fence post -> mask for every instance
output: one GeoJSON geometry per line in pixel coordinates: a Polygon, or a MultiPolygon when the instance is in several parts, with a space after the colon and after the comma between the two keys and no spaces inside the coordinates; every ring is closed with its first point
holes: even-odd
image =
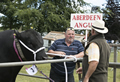
{"type": "MultiPolygon", "coordinates": [[[[77,68],[81,67],[80,66],[80,62],[77,62],[77,66],[79,66],[77,68]]],[[[79,81],[81,78],[81,74],[78,74],[79,81]]]]}
{"type": "MultiPolygon", "coordinates": [[[[117,62],[117,46],[114,46],[114,62],[117,62]]],[[[114,67],[113,78],[113,82],[116,82],[116,67],[114,67]]]]}

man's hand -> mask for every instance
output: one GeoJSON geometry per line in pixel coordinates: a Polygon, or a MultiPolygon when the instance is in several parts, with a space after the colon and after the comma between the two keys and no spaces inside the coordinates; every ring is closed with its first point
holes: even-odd
{"type": "MultiPolygon", "coordinates": [[[[61,51],[55,51],[55,54],[66,55],[66,53],[61,51]]],[[[59,56],[62,57],[64,56],[59,56]]]]}
{"type": "Polygon", "coordinates": [[[79,67],[76,71],[76,73],[81,74],[82,74],[82,67],[79,67]]]}
{"type": "Polygon", "coordinates": [[[88,78],[84,78],[83,82],[89,82],[89,79],[88,78]]]}

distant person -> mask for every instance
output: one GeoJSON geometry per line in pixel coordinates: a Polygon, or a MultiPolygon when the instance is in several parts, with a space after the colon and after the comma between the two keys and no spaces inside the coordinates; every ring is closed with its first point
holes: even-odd
{"type": "MultiPolygon", "coordinates": [[[[54,42],[49,49],[49,51],[47,52],[51,53],[65,55],[71,55],[76,57],[77,58],[83,57],[84,53],[83,50],[84,52],[84,48],[82,44],[82,43],[76,40],[74,40],[75,34],[75,32],[73,28],[72,27],[68,27],[70,28],[67,28],[65,34],[65,38],[63,39],[59,39],[54,42]]],[[[50,78],[54,80],[56,82],[65,82],[66,79],[65,74],[66,74],[65,69],[63,62],[59,62],[61,63],[51,63],[50,78]]],[[[76,63],[74,62],[66,62],[67,69],[68,75],[68,82],[75,82],[74,79],[73,73],[76,63]]],[[[52,55],[53,59],[62,59],[65,57],[53,56],[52,55]]]]}
{"type": "Polygon", "coordinates": [[[91,28],[92,28],[91,32],[91,36],[89,38],[89,42],[85,48],[84,53],[83,61],[82,63],[82,67],[79,68],[75,71],[79,74],[83,73],[81,74],[83,74],[82,82],[107,82],[107,75],[109,63],[110,49],[110,47],[106,40],[105,41],[104,33],[107,33],[108,31],[108,30],[105,26],[105,25],[104,21],[98,20],[99,21],[95,21],[92,25],[91,28]]]}

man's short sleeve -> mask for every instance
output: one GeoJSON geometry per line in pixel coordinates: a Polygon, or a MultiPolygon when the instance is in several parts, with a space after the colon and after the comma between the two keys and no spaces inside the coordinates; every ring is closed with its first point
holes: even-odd
{"type": "Polygon", "coordinates": [[[50,47],[48,50],[48,51],[51,50],[55,51],[56,49],[56,44],[57,46],[56,41],[54,41],[54,42],[50,47]]]}
{"type": "Polygon", "coordinates": [[[99,59],[100,53],[98,45],[96,43],[92,43],[88,46],[90,47],[86,50],[86,55],[88,55],[89,60],[88,58],[89,62],[92,61],[98,61],[99,63],[99,59]]]}
{"type": "Polygon", "coordinates": [[[79,53],[84,51],[84,48],[82,43],[80,41],[78,45],[79,46],[78,49],[79,47],[78,51],[79,53]]]}

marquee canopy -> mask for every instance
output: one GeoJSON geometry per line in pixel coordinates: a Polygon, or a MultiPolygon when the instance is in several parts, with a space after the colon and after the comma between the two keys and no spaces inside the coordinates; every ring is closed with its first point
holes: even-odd
{"type": "MultiPolygon", "coordinates": [[[[55,41],[55,40],[65,38],[64,33],[64,32],[50,31],[52,32],[49,32],[45,37],[44,35],[43,39],[55,41]]],[[[75,34],[75,40],[79,40],[81,43],[82,41],[85,36],[86,35],[75,34]]]]}

